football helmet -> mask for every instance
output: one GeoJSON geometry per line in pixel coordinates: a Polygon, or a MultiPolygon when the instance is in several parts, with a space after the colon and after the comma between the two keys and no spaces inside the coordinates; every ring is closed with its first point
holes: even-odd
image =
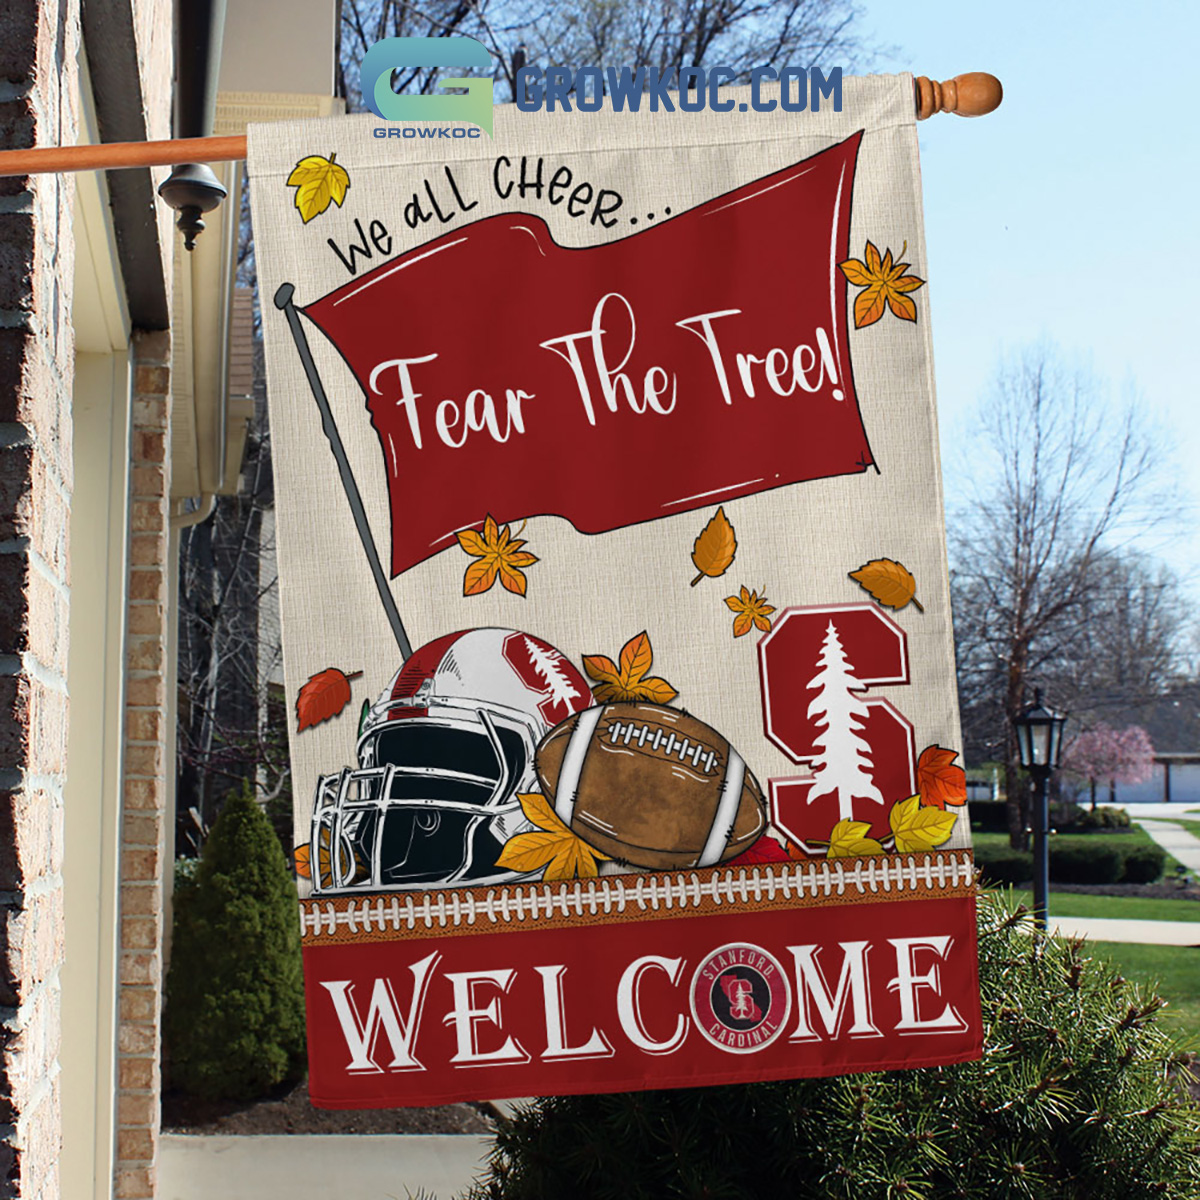
{"type": "Polygon", "coordinates": [[[313,895],[507,882],[524,877],[496,865],[503,845],[513,834],[531,828],[520,807],[518,792],[538,790],[534,751],[547,731],[594,702],[586,681],[563,654],[538,637],[507,629],[484,628],[451,633],[422,646],[403,664],[375,704],[363,707],[357,743],[357,766],[318,778],[310,835],[313,895]]]}

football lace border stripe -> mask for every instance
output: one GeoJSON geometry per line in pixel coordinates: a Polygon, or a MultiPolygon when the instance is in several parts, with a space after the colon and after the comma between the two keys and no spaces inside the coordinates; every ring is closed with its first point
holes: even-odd
{"type": "Polygon", "coordinates": [[[300,901],[301,935],[306,946],[326,940],[387,939],[394,935],[431,936],[443,933],[489,933],[501,928],[533,928],[576,924],[581,920],[619,921],[769,907],[808,907],[822,904],[911,899],[953,894],[975,894],[975,867],[970,849],[949,852],[791,863],[667,873],[616,875],[569,882],[374,894],[367,896],[307,898],[300,901]]]}

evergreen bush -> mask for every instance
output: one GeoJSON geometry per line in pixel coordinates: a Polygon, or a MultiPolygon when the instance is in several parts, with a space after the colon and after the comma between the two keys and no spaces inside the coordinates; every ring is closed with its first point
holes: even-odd
{"type": "Polygon", "coordinates": [[[1122,847],[1098,839],[1064,842],[1051,844],[1049,852],[1049,878],[1054,882],[1081,884],[1109,884],[1118,882],[1122,876],[1125,856],[1122,847]]]}
{"type": "Polygon", "coordinates": [[[1003,896],[984,894],[980,907],[980,968],[985,1040],[983,1061],[947,1067],[731,1087],[537,1100],[500,1127],[487,1176],[471,1191],[471,1200],[675,1200],[1130,1200],[1134,1197],[1200,1197],[1200,1111],[1186,1098],[1179,1077],[1191,1062],[1159,1024],[1160,998],[1120,977],[1111,965],[1089,958],[1081,943],[1034,934],[1026,915],[1003,896]]]}
{"type": "Polygon", "coordinates": [[[983,881],[988,884],[999,885],[1013,884],[1018,885],[1030,881],[1033,875],[1032,854],[1028,852],[1015,850],[1007,846],[978,845],[974,849],[974,859],[981,872],[983,881]]]}
{"type": "Polygon", "coordinates": [[[1107,806],[1100,806],[1093,810],[1083,810],[1083,814],[1078,823],[1080,829],[1085,831],[1092,830],[1118,830],[1129,829],[1131,825],[1131,820],[1127,811],[1122,808],[1107,806]]]}
{"type": "Polygon", "coordinates": [[[265,1094],[278,1083],[302,1076],[305,1058],[303,995],[296,890],[272,825],[245,783],[240,791],[231,792],[207,840],[191,882],[176,895],[170,968],[167,979],[164,1036],[170,1083],[204,1099],[251,1099],[265,1094]]]}
{"type": "Polygon", "coordinates": [[[1124,851],[1124,866],[1122,882],[1133,883],[1155,883],[1162,877],[1166,859],[1166,853],[1156,845],[1130,847],[1124,851]]]}
{"type": "Polygon", "coordinates": [[[1007,805],[1002,801],[972,801],[968,808],[972,829],[979,832],[991,832],[1008,833],[1007,805]]]}
{"type": "Polygon", "coordinates": [[[1075,831],[1082,828],[1087,816],[1087,810],[1080,805],[1071,801],[1056,801],[1049,806],[1050,821],[1052,828],[1062,831],[1067,830],[1075,831]]]}

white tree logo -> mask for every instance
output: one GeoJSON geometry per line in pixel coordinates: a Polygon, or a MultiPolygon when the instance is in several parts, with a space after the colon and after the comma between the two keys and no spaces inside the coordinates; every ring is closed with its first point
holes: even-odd
{"type": "Polygon", "coordinates": [[[874,784],[871,773],[870,746],[858,734],[864,727],[860,719],[869,716],[869,710],[858,695],[866,687],[855,677],[852,664],[848,662],[832,619],[828,625],[818,661],[819,671],[807,684],[808,689],[819,689],[809,706],[808,714],[823,731],[813,742],[823,752],[812,759],[814,781],[806,799],[810,804],[820,797],[837,793],[840,820],[853,819],[853,798],[884,804],[884,798],[874,784]]]}
{"type": "Polygon", "coordinates": [[[556,711],[560,705],[569,714],[574,708],[572,701],[580,699],[581,694],[560,666],[564,659],[557,652],[542,648],[530,639],[526,637],[525,644],[536,674],[546,683],[549,696],[549,704],[556,711]]]}

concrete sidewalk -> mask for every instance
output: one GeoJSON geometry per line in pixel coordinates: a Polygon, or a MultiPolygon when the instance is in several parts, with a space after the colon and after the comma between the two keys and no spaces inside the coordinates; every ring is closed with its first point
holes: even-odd
{"type": "Polygon", "coordinates": [[[465,1135],[367,1135],[191,1136],[164,1134],[160,1140],[157,1194],[160,1200],[270,1200],[299,1197],[309,1200],[403,1200],[423,1193],[428,1200],[451,1200],[464,1194],[481,1171],[491,1138],[465,1135]]]}
{"type": "Polygon", "coordinates": [[[1171,821],[1146,818],[1134,812],[1129,815],[1161,848],[1190,870],[1196,872],[1200,872],[1200,839],[1179,825],[1171,821]]]}
{"type": "Polygon", "coordinates": [[[1057,917],[1050,915],[1051,930],[1065,937],[1084,937],[1093,941],[1196,947],[1200,945],[1200,922],[1097,918],[1057,917]]]}

